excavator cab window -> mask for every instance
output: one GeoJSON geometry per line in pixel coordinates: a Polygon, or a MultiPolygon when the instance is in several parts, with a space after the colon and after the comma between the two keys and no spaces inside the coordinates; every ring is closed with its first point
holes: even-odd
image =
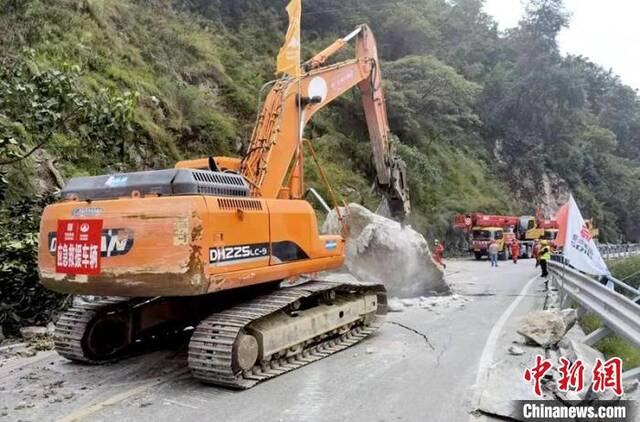
{"type": "Polygon", "coordinates": [[[220,170],[218,167],[218,166],[213,157],[208,157],[208,166],[210,171],[219,172],[220,170]]]}

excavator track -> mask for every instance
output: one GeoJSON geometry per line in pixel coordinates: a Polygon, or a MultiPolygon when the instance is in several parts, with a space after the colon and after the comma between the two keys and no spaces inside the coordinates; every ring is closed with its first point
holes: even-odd
{"type": "MultiPolygon", "coordinates": [[[[196,328],[189,345],[189,366],[194,377],[202,382],[238,389],[247,389],[261,381],[269,379],[325,357],[342,350],[360,341],[372,333],[382,324],[386,310],[386,293],[383,285],[354,282],[311,281],[302,285],[283,289],[266,294],[223,311],[212,314],[201,322],[196,328]],[[291,352],[275,354],[264,360],[258,360],[253,365],[239,362],[244,358],[238,350],[243,348],[252,350],[256,345],[244,346],[246,333],[251,331],[251,324],[281,311],[294,308],[303,300],[309,300],[318,297],[335,297],[336,293],[343,295],[374,294],[378,300],[374,311],[357,320],[303,342],[291,352]]],[[[257,344],[261,351],[263,344],[257,344]]]]}
{"type": "Polygon", "coordinates": [[[55,349],[57,353],[66,358],[73,361],[85,363],[103,363],[106,361],[94,359],[87,355],[83,342],[88,325],[102,312],[106,311],[110,308],[114,308],[129,301],[129,298],[111,297],[105,297],[90,301],[81,299],[75,301],[72,307],[62,314],[57,322],[54,337],[55,349]]]}

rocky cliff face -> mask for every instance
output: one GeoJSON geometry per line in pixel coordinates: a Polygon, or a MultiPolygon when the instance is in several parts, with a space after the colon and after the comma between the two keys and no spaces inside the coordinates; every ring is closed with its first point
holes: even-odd
{"type": "Polygon", "coordinates": [[[531,173],[522,169],[517,177],[518,182],[510,187],[514,190],[514,195],[522,203],[525,208],[533,210],[540,206],[543,215],[547,218],[553,217],[559,208],[568,201],[571,192],[568,185],[565,180],[555,173],[548,170],[542,173],[531,173]]]}
{"type": "Polygon", "coordinates": [[[570,191],[567,183],[555,173],[549,171],[542,174],[541,181],[542,190],[541,191],[540,204],[542,211],[545,216],[553,216],[562,205],[568,201],[571,192],[570,191]]]}
{"type": "Polygon", "coordinates": [[[547,169],[542,172],[527,168],[517,164],[513,164],[514,160],[504,152],[504,140],[496,139],[492,150],[494,161],[502,168],[507,169],[506,174],[509,180],[505,180],[524,212],[531,212],[539,206],[545,218],[551,218],[563,204],[567,202],[571,193],[568,183],[554,171],[547,169]]]}

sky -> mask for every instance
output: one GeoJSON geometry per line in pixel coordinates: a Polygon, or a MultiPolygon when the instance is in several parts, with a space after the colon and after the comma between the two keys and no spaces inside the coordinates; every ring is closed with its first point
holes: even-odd
{"type": "MultiPolygon", "coordinates": [[[[637,21],[640,17],[640,0],[564,0],[565,8],[571,13],[570,26],[559,34],[558,40],[561,51],[566,54],[583,55],[606,69],[610,68],[621,77],[622,82],[636,89],[640,89],[640,25],[637,21]]],[[[525,0],[485,0],[485,11],[496,19],[501,30],[516,26],[524,10],[525,0]]]]}

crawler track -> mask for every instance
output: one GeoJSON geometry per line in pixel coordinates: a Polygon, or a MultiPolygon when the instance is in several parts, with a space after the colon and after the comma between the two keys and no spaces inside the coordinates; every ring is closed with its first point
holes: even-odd
{"type": "Polygon", "coordinates": [[[127,302],[129,298],[110,297],[106,297],[93,301],[79,301],[61,315],[56,325],[54,336],[55,350],[62,356],[72,361],[97,364],[105,362],[94,360],[88,356],[83,345],[83,341],[87,327],[100,312],[105,311],[109,308],[114,308],[127,302]]]}
{"type": "Polygon", "coordinates": [[[189,366],[194,377],[206,383],[241,389],[249,388],[261,381],[269,379],[325,357],[344,349],[360,341],[372,333],[382,324],[386,310],[386,294],[383,285],[352,282],[348,283],[321,281],[313,281],[302,285],[269,293],[221,312],[215,313],[202,321],[196,328],[189,345],[189,366]],[[267,362],[258,362],[250,370],[244,371],[239,368],[234,358],[234,345],[238,337],[250,323],[285,308],[298,300],[322,294],[332,290],[338,292],[361,292],[376,293],[378,298],[378,308],[374,315],[356,324],[349,324],[343,327],[341,331],[306,344],[297,354],[283,358],[273,357],[267,362]]]}

